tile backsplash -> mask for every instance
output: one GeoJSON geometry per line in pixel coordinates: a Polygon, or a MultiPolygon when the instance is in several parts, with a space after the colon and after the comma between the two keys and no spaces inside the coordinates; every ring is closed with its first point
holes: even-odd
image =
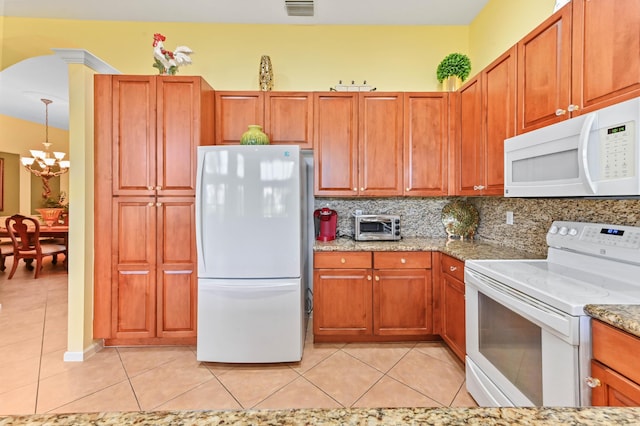
{"type": "MultiPolygon", "coordinates": [[[[475,205],[481,217],[476,239],[518,249],[522,249],[539,254],[546,254],[546,232],[553,220],[566,220],[640,226],[640,200],[603,200],[538,198],[468,197],[468,201],[475,205]],[[507,211],[513,212],[514,225],[505,224],[507,211]]],[[[398,197],[394,198],[315,198],[315,208],[330,207],[338,212],[338,235],[353,235],[353,215],[356,209],[362,210],[364,214],[397,214],[401,215],[403,236],[438,237],[446,238],[446,234],[441,221],[441,209],[455,197],[437,197],[427,198],[398,197]]]]}

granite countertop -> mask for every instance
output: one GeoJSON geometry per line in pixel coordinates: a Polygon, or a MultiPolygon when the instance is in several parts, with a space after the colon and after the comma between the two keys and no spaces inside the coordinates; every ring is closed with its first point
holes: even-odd
{"type": "Polygon", "coordinates": [[[584,311],[590,316],[636,336],[640,338],[640,305],[600,305],[592,304],[585,306],[584,311]]]}
{"type": "Polygon", "coordinates": [[[519,425],[600,425],[607,424],[625,425],[638,424],[640,420],[640,408],[587,407],[589,408],[400,408],[378,409],[299,409],[283,410],[208,411],[185,411],[61,414],[0,417],[0,426],[21,424],[36,425],[186,425],[321,425],[325,426],[336,425],[464,425],[498,425],[502,426],[519,425]]]}
{"type": "Polygon", "coordinates": [[[355,241],[349,237],[341,237],[335,240],[327,242],[316,241],[314,245],[314,251],[435,251],[439,251],[463,261],[474,259],[530,259],[543,258],[537,254],[475,240],[448,240],[444,238],[409,237],[397,241],[355,241]]]}

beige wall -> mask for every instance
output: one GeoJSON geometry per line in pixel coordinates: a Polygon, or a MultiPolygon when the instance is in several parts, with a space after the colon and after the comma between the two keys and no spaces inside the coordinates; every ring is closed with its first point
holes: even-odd
{"type": "Polygon", "coordinates": [[[0,216],[8,216],[19,212],[19,178],[20,172],[19,167],[19,156],[15,154],[0,152],[0,158],[3,159],[3,173],[2,180],[3,202],[0,211],[0,216]]]}

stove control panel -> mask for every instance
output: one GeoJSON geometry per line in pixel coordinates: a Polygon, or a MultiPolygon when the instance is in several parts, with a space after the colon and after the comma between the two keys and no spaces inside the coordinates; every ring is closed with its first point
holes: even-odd
{"type": "Polygon", "coordinates": [[[554,221],[547,234],[546,238],[548,246],[575,251],[593,254],[640,264],[640,227],[594,223],[580,222],[554,221]]]}

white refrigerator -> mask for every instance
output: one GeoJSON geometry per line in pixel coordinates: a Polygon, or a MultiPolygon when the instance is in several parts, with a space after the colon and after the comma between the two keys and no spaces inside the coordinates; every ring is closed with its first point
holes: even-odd
{"type": "Polygon", "coordinates": [[[305,309],[306,269],[308,265],[307,236],[306,165],[297,146],[271,145],[257,146],[199,146],[196,191],[196,230],[198,261],[198,320],[197,359],[201,361],[235,363],[264,363],[301,361],[305,333],[305,309]]]}

